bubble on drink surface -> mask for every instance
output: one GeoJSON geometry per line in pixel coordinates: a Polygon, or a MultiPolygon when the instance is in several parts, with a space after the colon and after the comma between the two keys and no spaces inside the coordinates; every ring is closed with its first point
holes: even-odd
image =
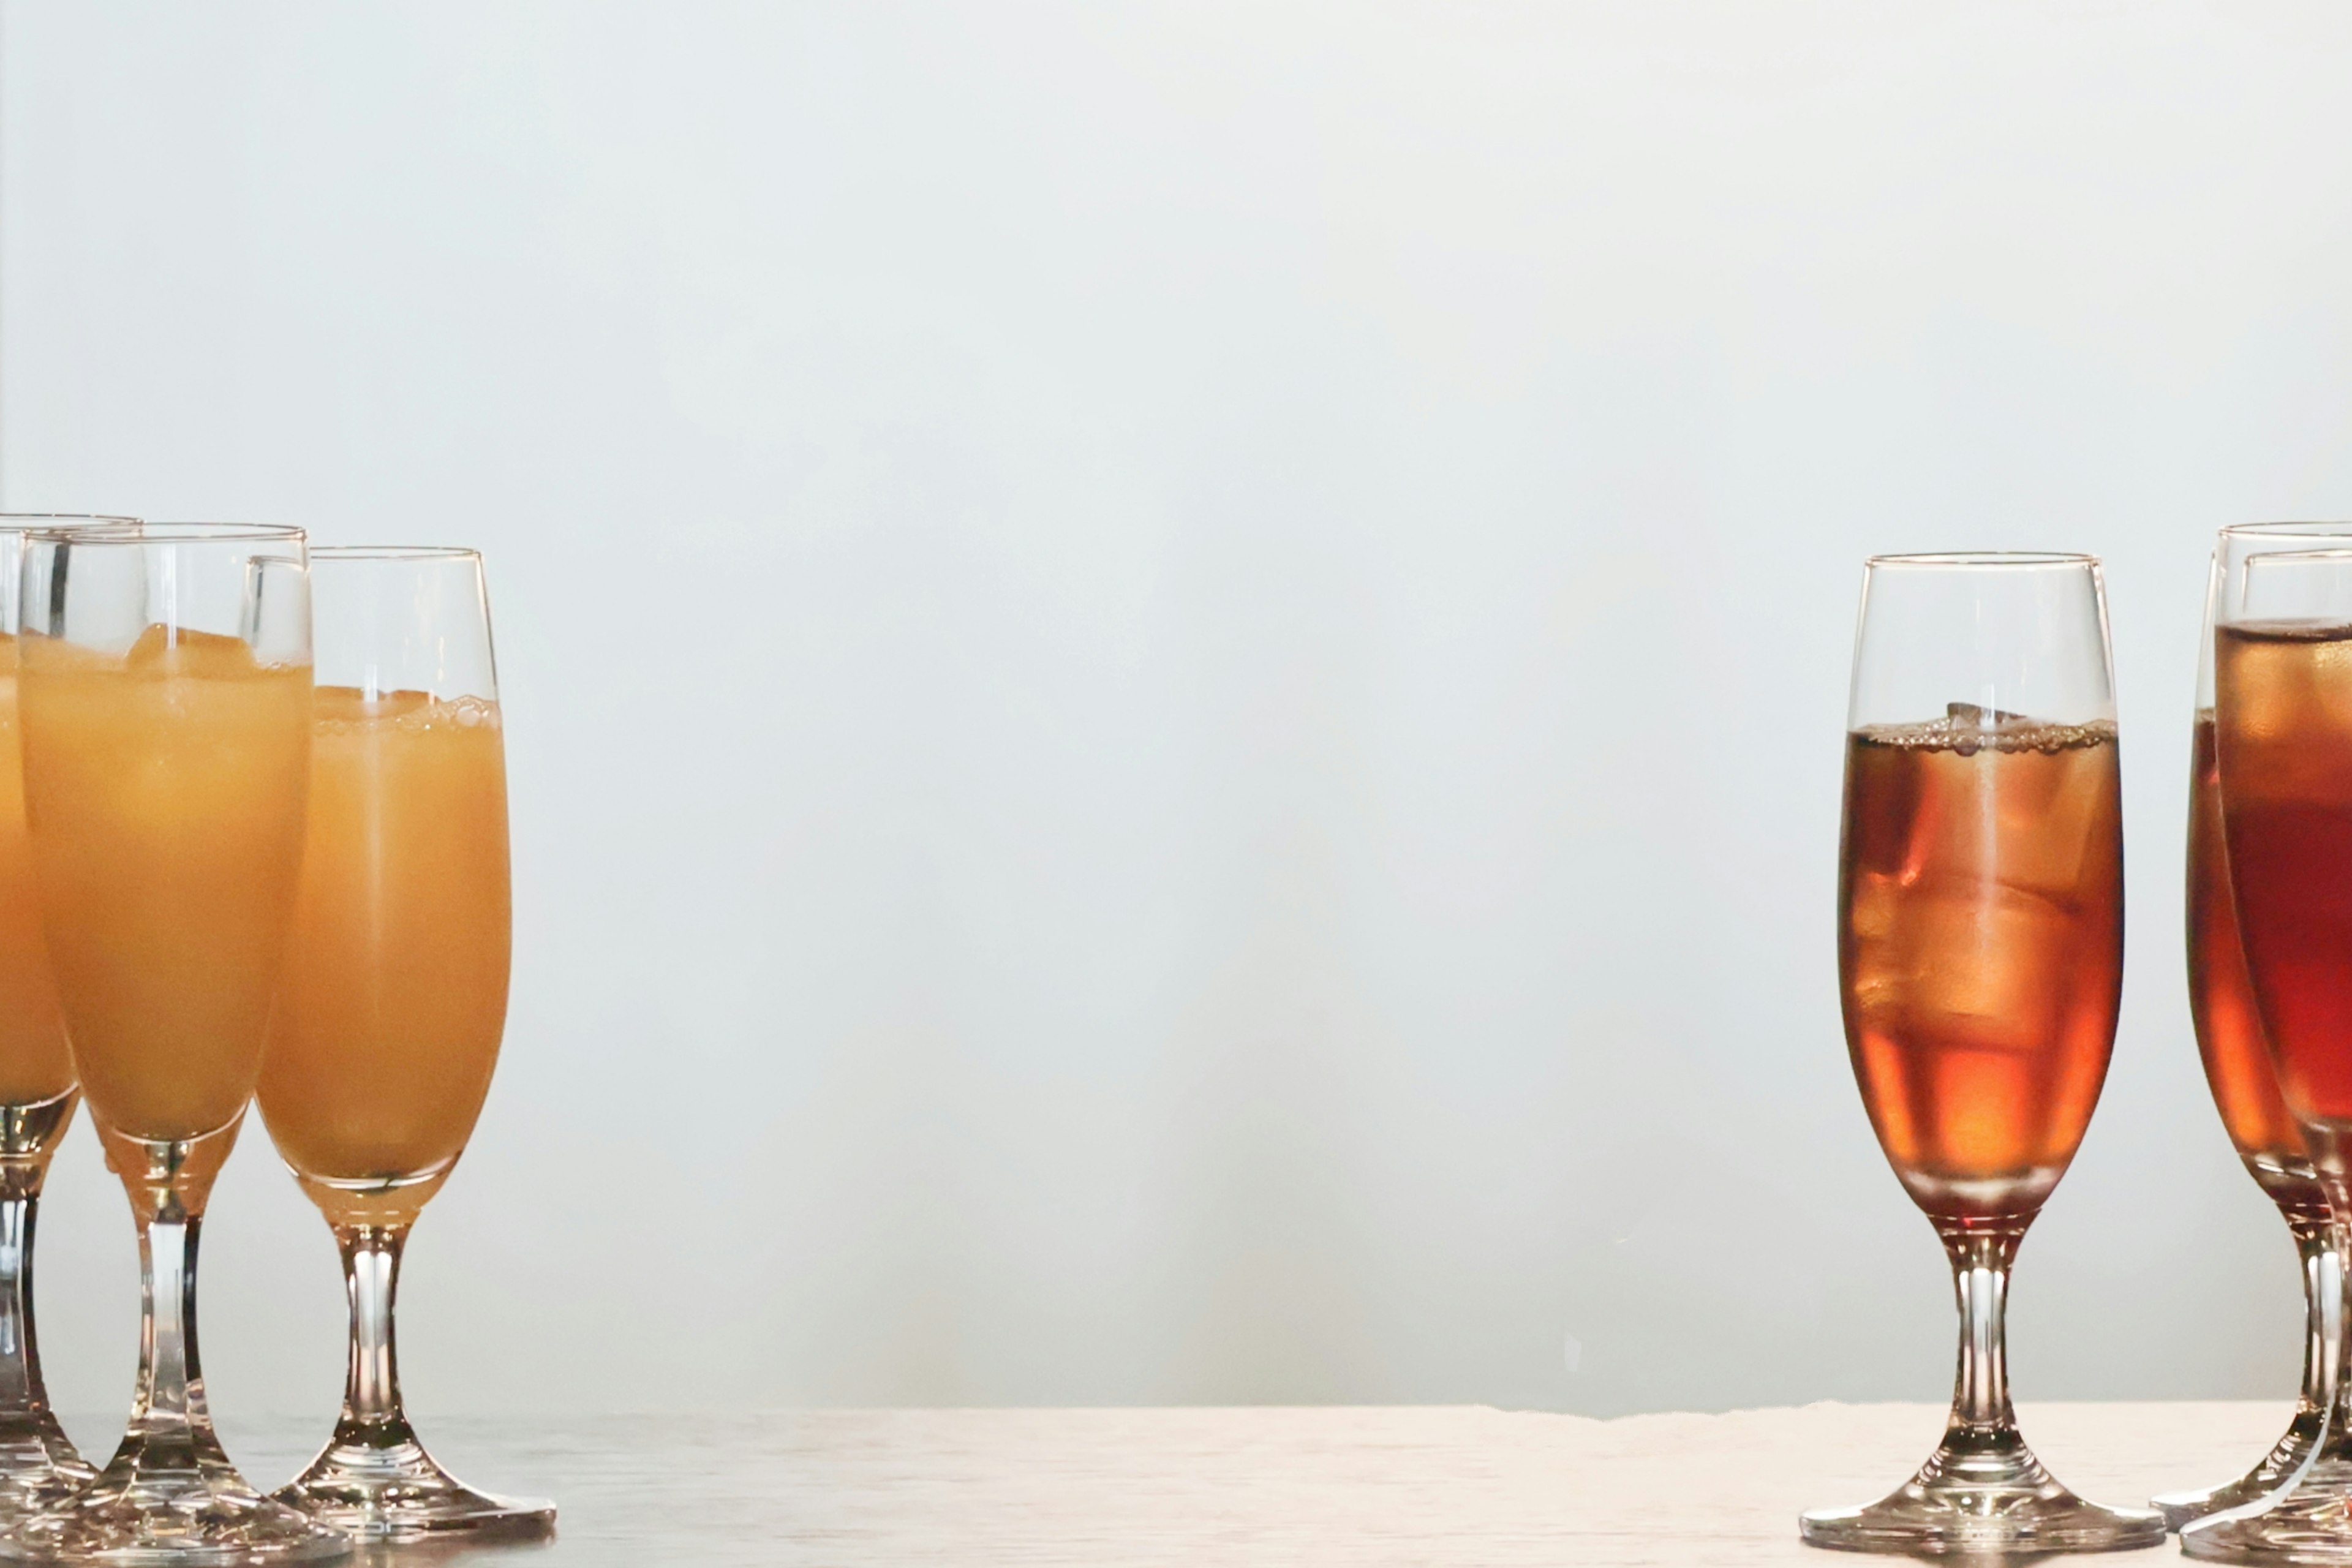
{"type": "Polygon", "coordinates": [[[2051,721],[1967,702],[1952,701],[1942,718],[1907,723],[1863,725],[1855,735],[1870,743],[1908,750],[1942,751],[1970,757],[1988,748],[2000,754],[2032,752],[2053,753],[2113,742],[2117,739],[2117,725],[2109,719],[2070,723],[2051,721]]]}
{"type": "Polygon", "coordinates": [[[394,729],[407,732],[453,729],[499,729],[499,709],[494,700],[470,696],[442,700],[419,691],[399,690],[363,700],[354,689],[321,688],[317,731],[331,735],[394,729]]]}
{"type": "Polygon", "coordinates": [[[494,700],[472,696],[464,696],[436,701],[401,718],[404,727],[425,729],[452,727],[469,729],[500,727],[499,709],[494,700]]]}

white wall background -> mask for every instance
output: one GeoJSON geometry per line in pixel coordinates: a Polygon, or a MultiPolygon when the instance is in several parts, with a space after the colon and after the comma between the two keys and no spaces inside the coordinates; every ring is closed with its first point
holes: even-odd
{"type": "MultiPolygon", "coordinates": [[[[405,1301],[407,1377],[420,1410],[725,1407],[800,1402],[1489,1401],[1592,1412],[1943,1394],[1951,1323],[1938,1253],[1870,1141],[1838,1032],[1831,922],[1842,713],[1858,559],[1869,550],[1996,545],[2089,548],[2108,557],[2126,734],[2133,946],[2120,1045],[2099,1121],[2023,1258],[2013,1327],[2019,1386],[2037,1396],[2285,1395],[2299,1343],[2292,1252],[2205,1103],[2184,1010],[2178,890],[2194,634],[2210,530],[2235,519],[2352,512],[2352,13],[2326,4],[10,4],[0,14],[0,501],[301,521],[324,541],[476,541],[489,550],[512,744],[520,939],[509,1050],[474,1153],[419,1232],[405,1301]]],[[[331,1247],[256,1132],[222,1184],[208,1236],[205,1336],[216,1409],[330,1412],[341,1366],[331,1247]]],[[[112,1415],[127,1400],[136,1300],[131,1232],[85,1132],[63,1155],[42,1240],[44,1327],[61,1403],[112,1415]]]]}

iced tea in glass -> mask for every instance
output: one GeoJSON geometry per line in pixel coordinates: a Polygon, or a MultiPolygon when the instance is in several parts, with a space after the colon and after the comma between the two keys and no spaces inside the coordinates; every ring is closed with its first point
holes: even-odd
{"type": "Polygon", "coordinates": [[[1801,1536],[1815,1545],[1906,1554],[2100,1551],[2148,1545],[2163,1539],[2161,1517],[2084,1501],[2053,1479],[2018,1433],[2007,1385],[2004,1328],[2009,1272],[2019,1242],[2073,1159],[2100,1094],[2114,1039],[2122,972],[2123,886],[2118,750],[2103,587],[2096,561],[2082,555],[1989,553],[1877,557],[1867,564],[1849,710],[1839,892],[1839,964],[1847,1044],[1864,1105],[1890,1166],[1943,1239],[1953,1268],[1961,1333],[1954,1403],[1942,1443],[1911,1480],[1878,1503],[1804,1514],[1801,1536]]]}

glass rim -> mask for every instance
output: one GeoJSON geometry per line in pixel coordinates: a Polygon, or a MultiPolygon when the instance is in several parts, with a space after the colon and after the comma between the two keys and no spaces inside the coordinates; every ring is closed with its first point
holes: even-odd
{"type": "Polygon", "coordinates": [[[2352,563],[2352,536],[2347,536],[2347,543],[2338,548],[2294,551],[2263,552],[2247,557],[2244,563],[2245,571],[2249,575],[2258,567],[2281,564],[2295,565],[2326,563],[2352,563]]]}
{"type": "Polygon", "coordinates": [[[2222,536],[2230,538],[2252,538],[2273,537],[2297,539],[2340,537],[2352,538],[2352,519],[2334,521],[2288,521],[2241,523],[2223,526],[2219,531],[2222,536]]]}
{"type": "Polygon", "coordinates": [[[308,552],[311,560],[381,561],[479,561],[482,552],[476,547],[448,545],[352,544],[312,546],[308,552]]]}
{"type": "Polygon", "coordinates": [[[305,531],[298,526],[244,522],[130,520],[130,527],[92,529],[71,527],[33,528],[21,531],[29,538],[68,541],[94,545],[106,544],[269,542],[282,543],[308,542],[305,531]]]}
{"type": "Polygon", "coordinates": [[[79,531],[89,527],[118,529],[141,527],[143,521],[134,516],[114,514],[40,512],[15,513],[0,512],[0,531],[79,531]]]}
{"type": "Polygon", "coordinates": [[[2099,557],[2086,552],[2009,551],[1966,551],[1874,554],[1865,558],[1865,568],[2002,570],[2098,567],[2099,557]]]}

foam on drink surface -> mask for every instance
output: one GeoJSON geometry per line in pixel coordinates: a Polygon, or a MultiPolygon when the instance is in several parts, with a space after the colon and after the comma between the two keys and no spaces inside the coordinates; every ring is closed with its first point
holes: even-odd
{"type": "Polygon", "coordinates": [[[406,689],[368,695],[355,688],[322,686],[317,689],[314,722],[318,733],[324,736],[363,733],[371,730],[388,728],[407,733],[452,729],[499,729],[502,723],[496,701],[471,696],[437,700],[426,693],[406,689]]]}
{"type": "Polygon", "coordinates": [[[1905,750],[1950,752],[1965,756],[1989,750],[2000,753],[2036,752],[2050,754],[2116,742],[2118,731],[2116,722],[2105,719],[2071,723],[2050,721],[1961,702],[1950,702],[1946,716],[1929,721],[1858,726],[1855,737],[1872,744],[1905,750]]]}

